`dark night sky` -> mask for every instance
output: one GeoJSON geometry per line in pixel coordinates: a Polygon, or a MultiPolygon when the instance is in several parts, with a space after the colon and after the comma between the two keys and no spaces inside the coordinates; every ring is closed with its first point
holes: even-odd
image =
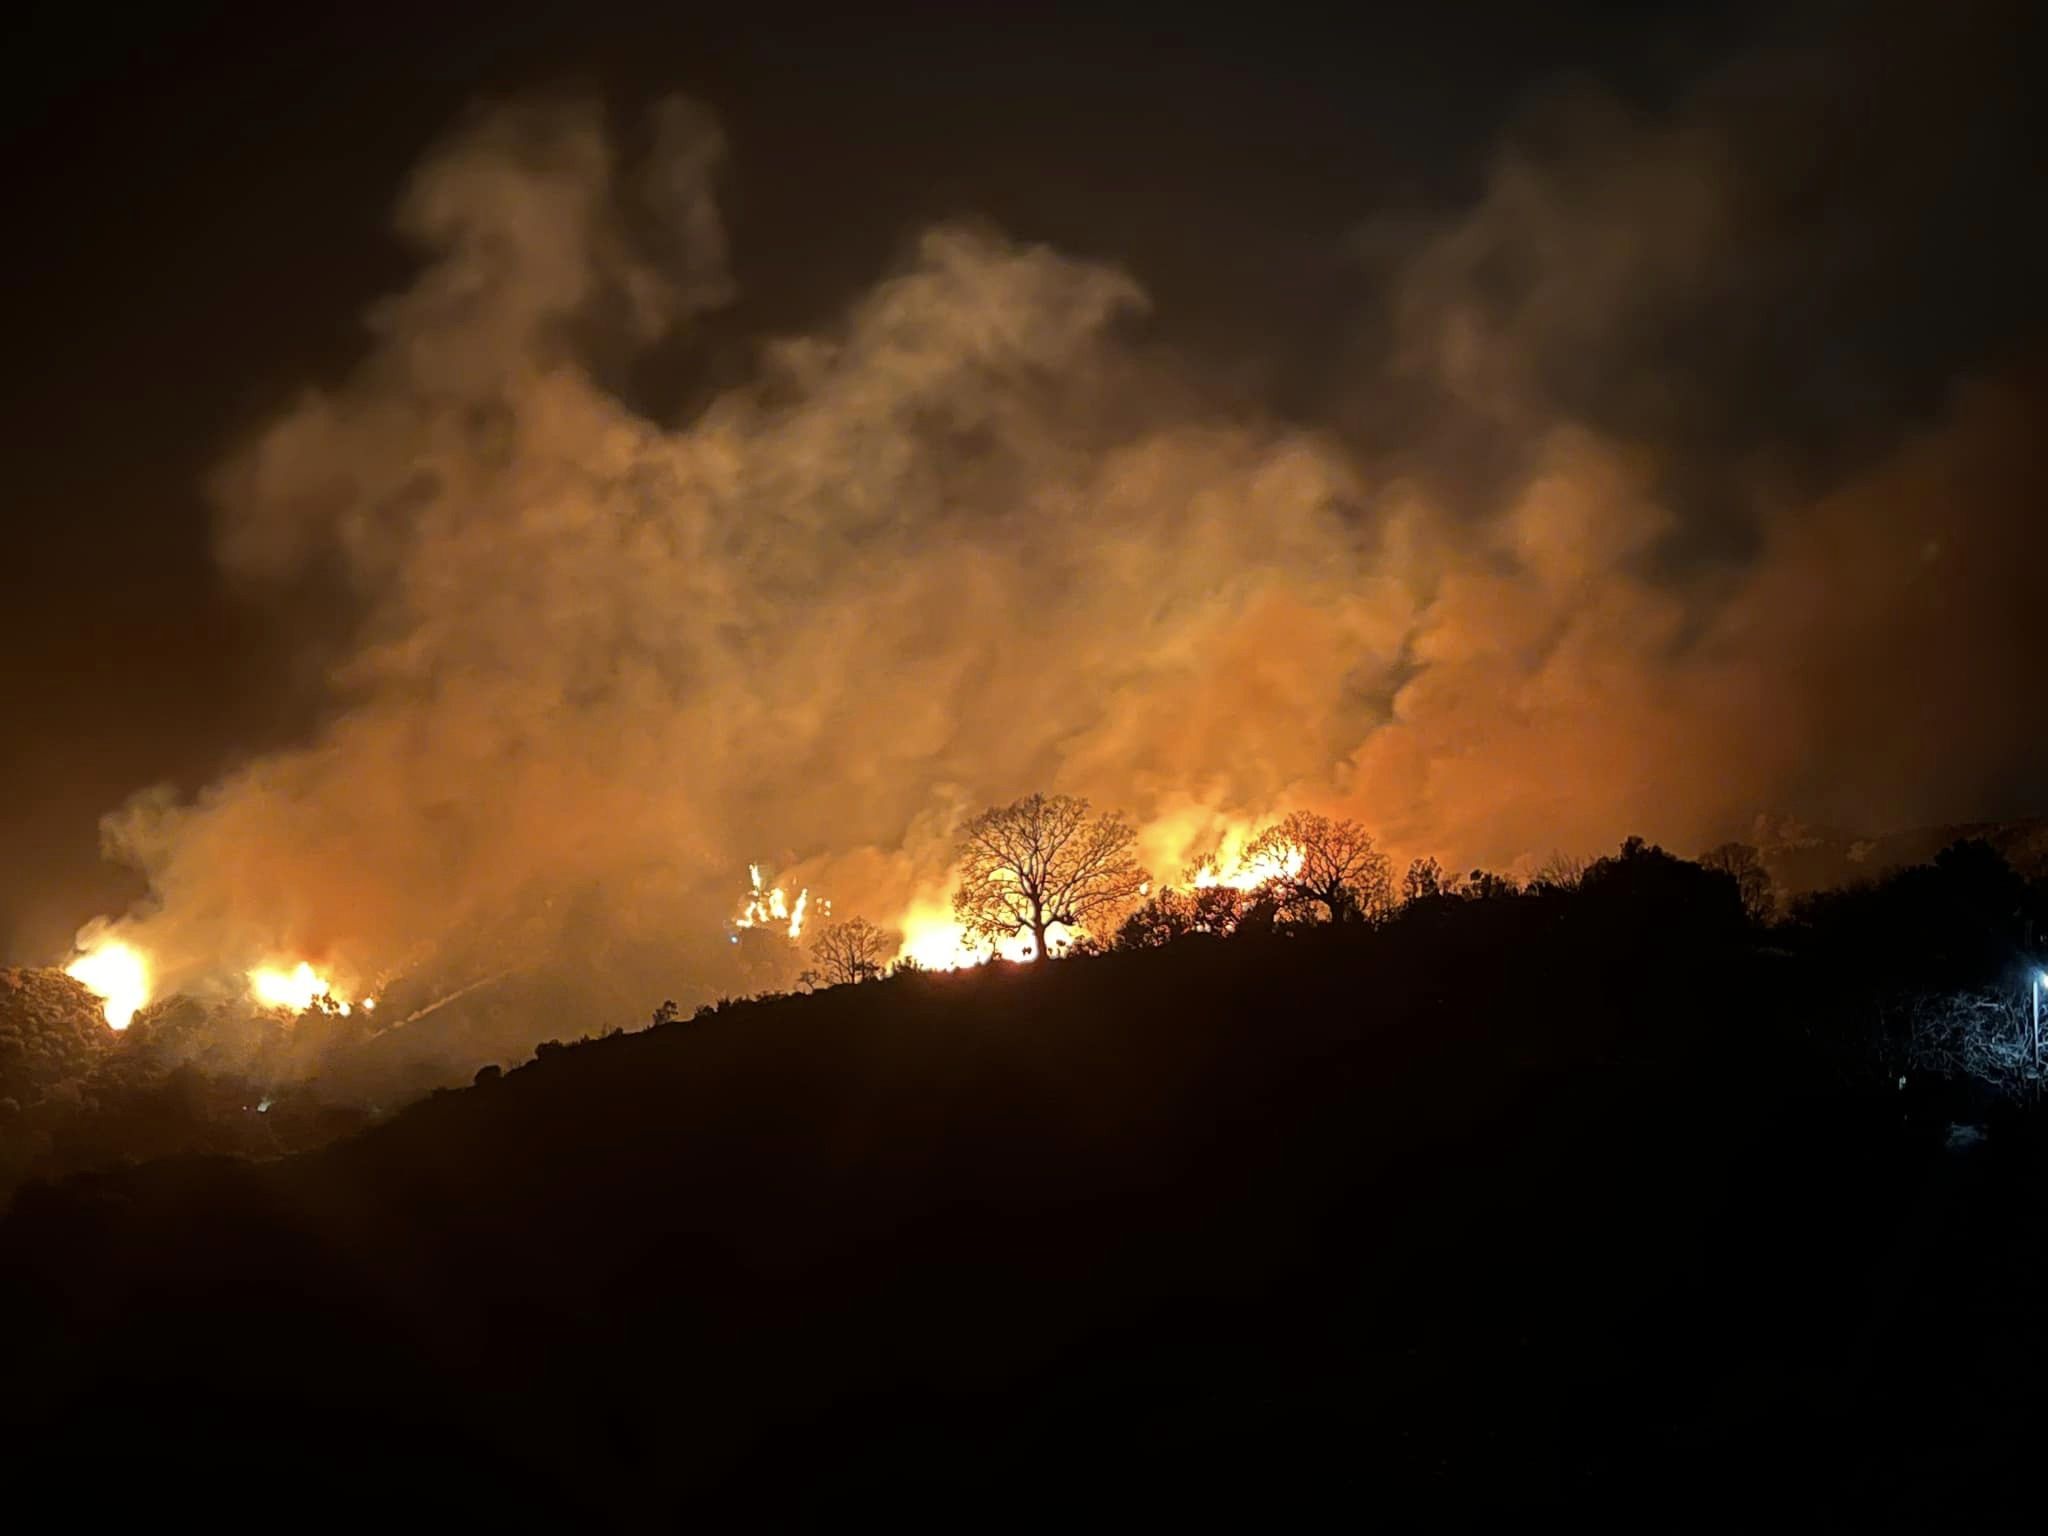
{"type": "MultiPolygon", "coordinates": [[[[1583,3],[1372,7],[1341,30],[1268,5],[1202,24],[1183,6],[1113,20],[1102,8],[1019,7],[1013,22],[958,4],[816,20],[781,8],[586,3],[560,7],[187,5],[142,23],[59,6],[10,19],[5,119],[10,175],[5,383],[6,549],[0,639],[0,960],[37,958],[131,888],[94,862],[95,817],[136,789],[165,778],[193,790],[228,761],[303,732],[319,708],[321,640],[345,621],[312,601],[265,609],[227,593],[209,558],[203,477],[240,432],[307,382],[342,370],[358,350],[362,306],[409,270],[386,216],[407,169],[474,98],[538,86],[586,84],[622,104],[678,87],[710,103],[731,140],[726,202],[740,295],[690,354],[643,362],[630,387],[658,411],[741,370],[752,338],[812,326],[870,280],[927,220],[967,211],[1020,237],[1122,262],[1152,291],[1169,341],[1279,410],[1322,395],[1354,339],[1326,316],[1359,277],[1345,238],[1367,212],[1441,207],[1471,196],[1487,147],[1534,92],[1579,74],[1650,110],[1765,28],[1843,28],[1844,7],[1787,23],[1774,7],[1671,8],[1583,3]]],[[[1991,324],[1962,293],[1891,321],[1884,348],[1917,364],[1874,393],[1877,411],[1905,410],[1957,360],[2031,346],[2039,308],[1991,324]]],[[[2010,145],[1956,177],[1978,199],[1977,177],[2024,197],[2029,154],[2010,145]]]]}

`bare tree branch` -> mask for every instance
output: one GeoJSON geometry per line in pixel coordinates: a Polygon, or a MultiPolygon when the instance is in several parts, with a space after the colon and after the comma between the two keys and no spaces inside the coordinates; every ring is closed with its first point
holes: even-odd
{"type": "Polygon", "coordinates": [[[1047,954],[1047,931],[1056,925],[1075,932],[1102,929],[1140,897],[1148,877],[1134,856],[1135,832],[1117,815],[1092,815],[1088,801],[1074,797],[1034,795],[1011,805],[986,810],[964,828],[960,846],[961,882],[954,899],[955,915],[971,935],[991,943],[1029,932],[1039,955],[1047,954]]]}
{"type": "Polygon", "coordinates": [[[860,917],[828,924],[817,933],[812,942],[811,951],[818,964],[818,976],[824,985],[851,984],[881,976],[886,960],[898,944],[898,936],[860,917]]]}
{"type": "Polygon", "coordinates": [[[1245,862],[1268,861],[1293,871],[1275,880],[1282,916],[1298,921],[1322,917],[1334,922],[1377,919],[1393,906],[1393,885],[1390,862],[1359,823],[1296,811],[1262,832],[1246,847],[1245,862]]]}
{"type": "Polygon", "coordinates": [[[1753,922],[1768,923],[1775,914],[1777,904],[1774,884],[1756,849],[1746,844],[1731,842],[1709,849],[1698,861],[1703,867],[1729,875],[1736,883],[1745,915],[1753,922]]]}

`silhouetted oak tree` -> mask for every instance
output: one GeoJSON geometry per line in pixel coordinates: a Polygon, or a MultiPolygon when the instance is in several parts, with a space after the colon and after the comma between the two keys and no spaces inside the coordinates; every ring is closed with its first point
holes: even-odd
{"type": "Polygon", "coordinates": [[[1334,819],[1311,812],[1294,812],[1259,834],[1245,850],[1246,863],[1267,860],[1291,862],[1293,853],[1301,855],[1298,870],[1275,881],[1283,916],[1297,920],[1313,917],[1318,909],[1332,922],[1375,917],[1388,911],[1394,902],[1390,861],[1377,849],[1370,834],[1356,822],[1334,819]]]}
{"type": "Polygon", "coordinates": [[[960,846],[961,882],[953,900],[956,919],[975,937],[989,943],[1029,931],[1038,956],[1048,955],[1046,932],[1056,924],[1070,929],[1102,927],[1141,897],[1149,877],[1134,854],[1135,834],[1129,825],[1113,814],[1094,815],[1085,798],[1034,795],[1013,804],[984,811],[965,827],[960,846]]]}
{"type": "Polygon", "coordinates": [[[818,963],[821,980],[827,985],[849,984],[879,977],[888,958],[897,945],[897,936],[861,917],[826,924],[813,939],[810,951],[818,963]]]}

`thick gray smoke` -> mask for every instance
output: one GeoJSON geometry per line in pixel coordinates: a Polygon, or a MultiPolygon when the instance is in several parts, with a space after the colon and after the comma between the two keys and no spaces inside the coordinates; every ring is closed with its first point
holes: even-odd
{"type": "Polygon", "coordinates": [[[720,137],[702,109],[672,100],[625,155],[594,105],[509,106],[477,117],[426,158],[399,206],[399,227],[426,257],[415,283],[375,307],[361,364],[289,405],[219,472],[219,557],[244,582],[298,592],[321,580],[361,629],[332,678],[332,717],[303,747],[251,761],[188,804],[149,796],[109,819],[109,846],[149,874],[155,898],[124,926],[173,986],[275,959],[310,957],[363,992],[403,973],[456,985],[512,965],[581,978],[614,1011],[730,985],[738,951],[725,932],[752,863],[885,925],[944,903],[953,828],[963,813],[1040,788],[1078,793],[1131,816],[1157,869],[1269,814],[1301,805],[1359,816],[1398,854],[1501,866],[1644,834],[1690,852],[1778,809],[1881,826],[1971,813],[2019,756],[2026,593],[2047,549],[2024,507],[2040,484],[2029,391],[2011,376],[1968,381],[1888,442],[1787,463],[1720,398],[1692,411],[1695,380],[1655,366],[1656,336],[1804,280],[1797,268],[1760,271],[1773,178],[1729,109],[1711,98],[1652,122],[1604,111],[1502,151],[1477,206],[1454,218],[1394,224],[1361,205],[1360,349],[1352,380],[1320,422],[1268,419],[1211,399],[1150,335],[1147,296],[1133,275],[971,227],[932,228],[829,329],[765,347],[756,378],[675,421],[647,420],[601,382],[597,351],[673,337],[733,291],[714,193],[720,137]]]}

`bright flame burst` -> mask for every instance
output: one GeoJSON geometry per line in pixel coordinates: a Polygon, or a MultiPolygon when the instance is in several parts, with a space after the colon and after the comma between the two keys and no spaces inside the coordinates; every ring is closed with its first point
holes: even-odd
{"type": "Polygon", "coordinates": [[[1299,874],[1304,860],[1303,850],[1289,845],[1284,850],[1274,849],[1249,860],[1241,851],[1227,859],[1214,855],[1195,869],[1191,883],[1196,890],[1223,887],[1242,891],[1252,891],[1274,880],[1290,879],[1299,874]]]}
{"type": "MultiPolygon", "coordinates": [[[[1020,962],[1035,958],[1034,942],[1028,931],[1013,935],[991,946],[973,940],[951,914],[950,903],[924,899],[916,902],[898,923],[905,936],[897,957],[929,970],[956,970],[979,965],[995,957],[1020,962]]],[[[1192,868],[1185,879],[1165,888],[1205,889],[1222,887],[1244,892],[1255,891],[1271,882],[1298,876],[1305,860],[1301,848],[1289,846],[1251,857],[1246,853],[1252,838],[1251,829],[1244,827],[1227,836],[1214,852],[1192,868]]],[[[1074,935],[1057,923],[1048,930],[1048,948],[1056,953],[1072,944],[1074,935]]],[[[1152,896],[1156,887],[1150,881],[1140,889],[1141,896],[1152,896]]]]}
{"type": "MultiPolygon", "coordinates": [[[[902,918],[900,925],[905,936],[896,958],[927,970],[958,970],[980,965],[996,957],[1021,963],[1035,958],[1035,944],[1029,931],[1011,935],[992,946],[972,940],[964,926],[950,916],[950,907],[921,902],[902,918]]],[[[1057,923],[1048,928],[1048,947],[1056,952],[1071,943],[1072,935],[1065,926],[1057,923]]]]}
{"type": "MultiPolygon", "coordinates": [[[[904,936],[895,958],[927,970],[955,971],[981,965],[995,958],[1025,963],[1037,957],[1033,938],[1027,930],[991,943],[975,939],[953,916],[950,900],[927,894],[915,900],[896,925],[904,936]]],[[[1246,827],[1234,830],[1176,886],[1188,889],[1228,888],[1246,893],[1299,874],[1304,862],[1303,850],[1292,846],[1247,856],[1253,830],[1246,827]]],[[[809,903],[809,889],[800,889],[792,902],[784,888],[766,884],[759,864],[749,865],[750,888],[732,922],[733,929],[780,928],[794,941],[802,936],[809,903]]],[[[1054,923],[1047,932],[1048,948],[1056,954],[1071,945],[1076,936],[1063,925],[1054,923]]],[[[1149,881],[1139,894],[1149,897],[1156,889],[1149,881]]],[[[820,909],[829,916],[830,902],[820,902],[820,909]]]]}
{"type": "Polygon", "coordinates": [[[740,929],[750,929],[760,926],[785,926],[788,939],[797,940],[802,936],[809,900],[808,888],[801,889],[792,903],[782,888],[765,889],[758,864],[749,866],[751,889],[738,916],[733,919],[733,926],[740,929]]]}
{"type": "Polygon", "coordinates": [[[109,1026],[117,1031],[127,1028],[135,1013],[149,1001],[151,989],[150,967],[143,953],[118,939],[100,942],[71,962],[64,972],[102,1000],[104,1017],[109,1026]]]}
{"type": "MultiPolygon", "coordinates": [[[[317,1006],[345,1017],[351,1014],[354,1004],[326,977],[317,972],[308,962],[300,961],[294,968],[259,967],[247,972],[252,995],[261,1006],[302,1013],[317,1006]]],[[[367,1011],[375,1011],[375,998],[364,998],[360,1005],[367,1011]]]]}

